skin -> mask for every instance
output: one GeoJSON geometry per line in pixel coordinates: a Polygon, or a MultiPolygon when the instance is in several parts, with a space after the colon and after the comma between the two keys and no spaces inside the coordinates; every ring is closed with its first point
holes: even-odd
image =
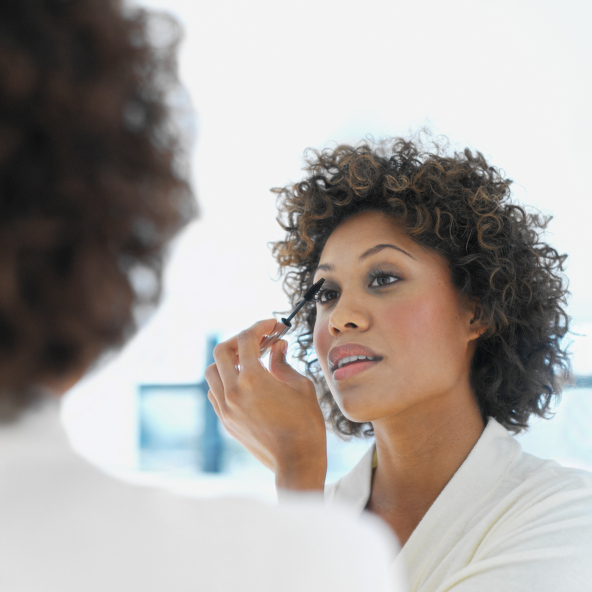
{"type": "MultiPolygon", "coordinates": [[[[314,332],[314,346],[331,392],[346,417],[357,422],[372,422],[376,436],[378,465],[374,473],[368,509],[387,521],[403,545],[426,512],[470,452],[485,427],[468,376],[477,338],[486,328],[478,322],[478,304],[463,298],[452,282],[446,259],[416,243],[394,222],[379,212],[363,212],[344,221],[330,236],[322,252],[315,281],[324,277],[314,332]],[[338,380],[329,367],[328,354],[334,346],[354,343],[370,348],[382,358],[351,377],[338,380]]],[[[279,343],[273,347],[269,373],[258,361],[259,343],[275,326],[274,319],[261,322],[214,349],[215,363],[205,371],[210,388],[209,397],[225,428],[276,474],[278,488],[323,491],[327,463],[325,428],[312,383],[287,365],[279,343]]]]}

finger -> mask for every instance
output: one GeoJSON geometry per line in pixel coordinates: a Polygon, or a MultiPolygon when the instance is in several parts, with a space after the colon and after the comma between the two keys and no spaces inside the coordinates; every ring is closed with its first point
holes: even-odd
{"type": "MultiPolygon", "coordinates": [[[[265,319],[257,322],[242,332],[249,332],[255,330],[260,336],[262,341],[265,336],[270,334],[277,323],[276,319],[265,319]]],[[[238,355],[238,340],[240,333],[224,342],[226,344],[238,355]]]]}
{"type": "Polygon", "coordinates": [[[223,427],[229,435],[238,440],[236,433],[227,425],[226,416],[222,411],[221,408],[226,407],[224,399],[218,400],[213,392],[209,389],[207,396],[213,408],[223,427]]]}
{"type": "Polygon", "coordinates": [[[305,378],[287,363],[286,358],[286,354],[288,343],[282,339],[272,347],[269,366],[269,370],[274,377],[285,384],[295,384],[300,382],[305,378]]]}
{"type": "Polygon", "coordinates": [[[208,399],[212,405],[216,414],[221,421],[223,419],[222,418],[219,405],[217,400],[212,390],[209,390],[207,394],[208,399]]]}
{"type": "Polygon", "coordinates": [[[213,356],[215,361],[215,365],[222,384],[225,391],[234,387],[237,381],[239,373],[235,351],[234,351],[229,343],[230,340],[216,345],[213,351],[213,356]]]}
{"type": "Polygon", "coordinates": [[[205,379],[211,391],[218,394],[218,396],[224,396],[224,389],[222,381],[216,365],[215,363],[210,365],[206,368],[205,375],[205,379]]]}
{"type": "Polygon", "coordinates": [[[237,337],[238,356],[239,356],[241,367],[247,369],[261,369],[261,364],[259,363],[261,343],[265,336],[273,332],[278,322],[274,319],[267,319],[256,323],[248,329],[240,333],[237,337]]]}
{"type": "Polygon", "coordinates": [[[209,390],[208,393],[208,398],[214,408],[216,414],[228,432],[227,423],[230,416],[228,406],[224,397],[217,396],[213,391],[209,390]]]}

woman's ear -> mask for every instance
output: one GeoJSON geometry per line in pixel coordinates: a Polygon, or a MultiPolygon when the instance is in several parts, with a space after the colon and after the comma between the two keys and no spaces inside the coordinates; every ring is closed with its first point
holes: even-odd
{"type": "Polygon", "coordinates": [[[471,339],[477,339],[483,335],[486,331],[488,327],[487,322],[482,317],[482,310],[480,305],[478,301],[473,301],[471,308],[470,306],[471,313],[471,317],[469,321],[468,329],[471,334],[471,339]]]}

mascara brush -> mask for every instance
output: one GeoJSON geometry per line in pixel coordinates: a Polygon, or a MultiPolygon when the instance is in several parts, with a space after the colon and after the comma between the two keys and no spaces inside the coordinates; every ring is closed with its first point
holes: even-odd
{"type": "Polygon", "coordinates": [[[295,308],[287,318],[282,318],[276,325],[273,332],[269,335],[265,336],[260,345],[260,356],[263,356],[272,345],[282,338],[282,337],[292,326],[291,321],[294,317],[306,303],[312,301],[317,294],[325,280],[322,278],[312,286],[304,295],[303,299],[295,308]]]}

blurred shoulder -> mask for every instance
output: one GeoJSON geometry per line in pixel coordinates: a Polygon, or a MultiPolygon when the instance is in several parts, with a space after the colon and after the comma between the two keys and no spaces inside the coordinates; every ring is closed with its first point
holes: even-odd
{"type": "Polygon", "coordinates": [[[260,563],[262,557],[274,564],[266,567],[270,572],[277,572],[278,583],[281,571],[294,573],[293,590],[307,589],[322,590],[334,589],[345,590],[404,590],[401,575],[392,567],[399,550],[396,540],[386,525],[376,517],[364,514],[360,516],[343,507],[326,508],[320,495],[296,495],[276,506],[241,499],[220,499],[207,502],[211,509],[210,527],[214,529],[214,522],[225,525],[217,534],[218,542],[228,551],[228,534],[232,535],[233,555],[243,555],[247,546],[260,563]],[[293,572],[295,565],[299,566],[297,575],[293,572]]]}

